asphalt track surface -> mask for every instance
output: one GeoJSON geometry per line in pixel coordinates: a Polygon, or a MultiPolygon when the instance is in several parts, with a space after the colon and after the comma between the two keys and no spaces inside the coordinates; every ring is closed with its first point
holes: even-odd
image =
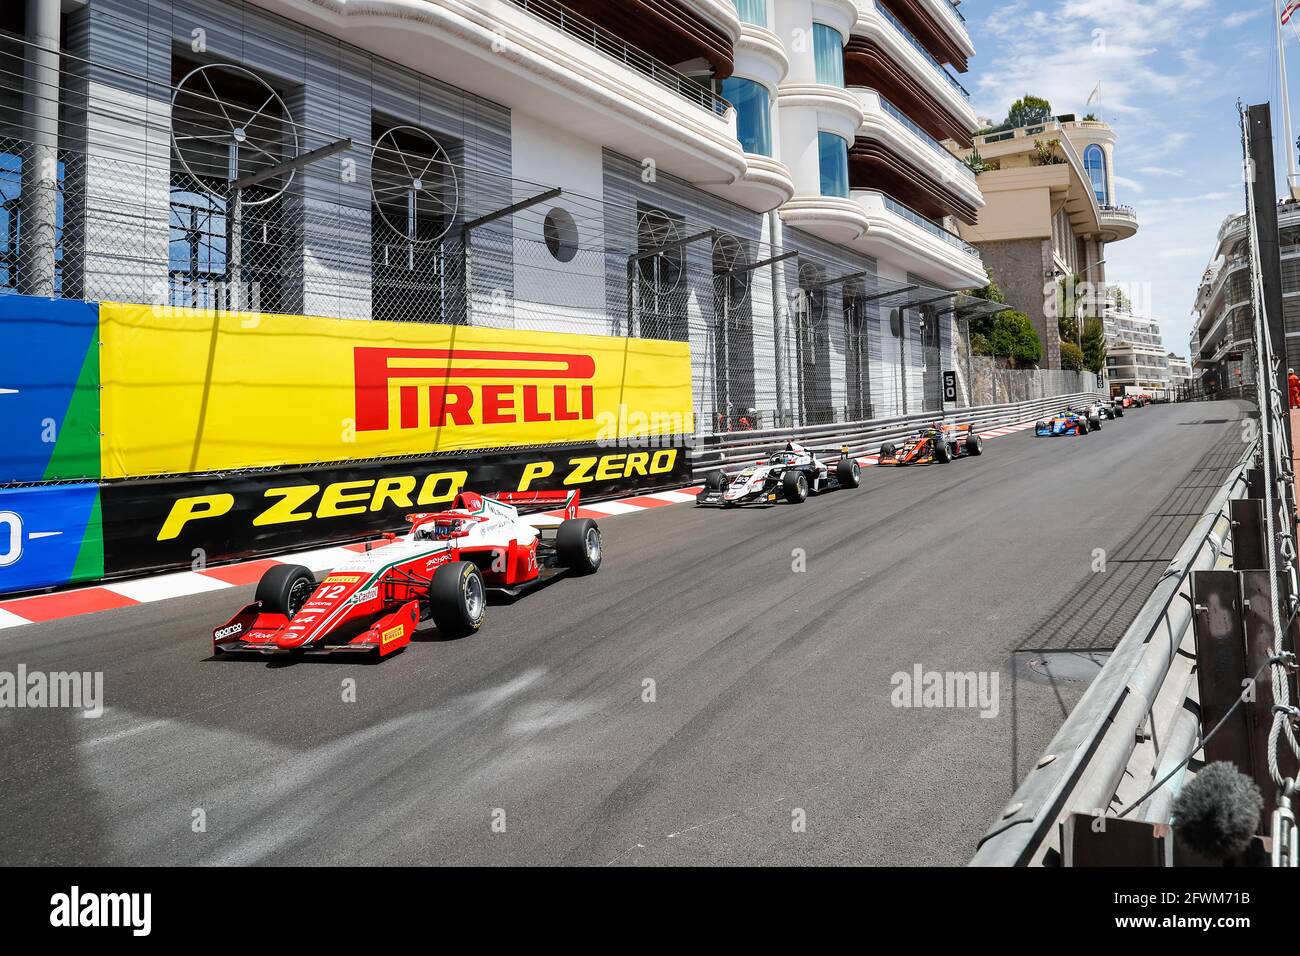
{"type": "Polygon", "coordinates": [[[1038,440],[1028,431],[988,441],[985,456],[940,466],[864,470],[862,487],[791,505],[721,511],[672,506],[603,521],[605,562],[596,577],[561,580],[512,604],[493,604],[478,636],[441,641],[432,627],[407,649],[384,662],[209,660],[209,629],[253,595],[248,587],[0,631],[0,670],[103,671],[107,710],[98,720],[63,710],[0,710],[0,859],[9,864],[963,864],[1029,764],[1040,753],[1082,687],[1042,677],[1032,664],[1053,652],[1098,659],[1118,637],[1242,448],[1238,404],[1218,403],[1143,408],[1089,436],[1038,440]],[[891,675],[922,669],[999,674],[999,713],[986,719],[970,708],[902,708],[891,705],[891,675]],[[1092,571],[1098,547],[1107,553],[1107,571],[1092,571]],[[355,703],[342,700],[347,679],[355,680],[355,703]]]}

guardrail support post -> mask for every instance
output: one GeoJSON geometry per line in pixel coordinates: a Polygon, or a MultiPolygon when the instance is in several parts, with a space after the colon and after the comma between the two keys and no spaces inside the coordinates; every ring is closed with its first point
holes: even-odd
{"type": "Polygon", "coordinates": [[[1254,498],[1231,500],[1229,516],[1232,522],[1233,568],[1238,571],[1261,570],[1266,567],[1264,507],[1262,500],[1254,498]]]}
{"type": "MultiPolygon", "coordinates": [[[[1193,605],[1193,623],[1197,653],[1197,673],[1200,701],[1202,735],[1216,726],[1243,692],[1243,682],[1247,676],[1246,643],[1238,573],[1225,570],[1205,570],[1191,573],[1191,589],[1193,605]]],[[[1224,760],[1233,763],[1244,773],[1255,778],[1253,740],[1245,708],[1238,708],[1204,749],[1206,762],[1224,760]]]]}
{"type": "MultiPolygon", "coordinates": [[[[1246,677],[1250,677],[1265,669],[1253,688],[1254,701],[1249,700],[1243,705],[1254,751],[1254,778],[1264,797],[1265,805],[1260,827],[1266,828],[1276,805],[1277,789],[1268,771],[1269,735],[1272,726],[1274,700],[1272,690],[1271,673],[1263,667],[1272,658],[1273,628],[1270,605],[1272,600],[1267,570],[1249,570],[1241,573],[1245,632],[1246,677]]],[[[1282,777],[1297,778],[1297,764],[1291,749],[1284,743],[1279,749],[1278,764],[1282,777]]],[[[1288,675],[1291,701],[1296,700],[1295,683],[1292,675],[1288,675]]]]}

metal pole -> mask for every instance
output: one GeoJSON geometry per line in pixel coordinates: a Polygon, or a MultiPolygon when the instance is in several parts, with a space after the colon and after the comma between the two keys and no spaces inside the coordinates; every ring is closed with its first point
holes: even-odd
{"type": "Polygon", "coordinates": [[[775,379],[775,398],[778,424],[783,423],[785,419],[786,398],[784,384],[784,356],[783,341],[784,327],[780,275],[780,263],[785,257],[781,247],[781,227],[778,213],[774,210],[768,213],[769,245],[773,254],[771,264],[771,290],[773,317],[773,332],[775,379]]]}
{"type": "Polygon", "coordinates": [[[25,68],[24,110],[28,118],[27,131],[28,146],[22,167],[21,183],[22,209],[19,255],[17,263],[18,290],[23,294],[52,297],[56,294],[56,267],[58,176],[58,132],[60,20],[61,8],[59,0],[26,0],[27,33],[31,52],[25,68]]]}
{"type": "Polygon", "coordinates": [[[236,188],[231,190],[227,211],[227,287],[228,309],[232,311],[242,310],[242,190],[236,188]]]}

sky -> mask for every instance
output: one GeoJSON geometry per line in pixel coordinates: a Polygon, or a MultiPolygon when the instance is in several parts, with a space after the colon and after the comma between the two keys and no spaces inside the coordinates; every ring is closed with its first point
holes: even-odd
{"type": "MultiPolygon", "coordinates": [[[[1245,210],[1237,99],[1247,104],[1272,103],[1280,196],[1286,185],[1271,0],[964,0],[960,6],[977,52],[963,81],[977,115],[1002,121],[1011,102],[1028,92],[1049,99],[1055,114],[1095,112],[1116,130],[1114,201],[1134,205],[1140,226],[1136,236],[1106,247],[1106,281],[1125,286],[1135,309],[1160,321],[1166,349],[1186,357],[1197,285],[1213,253],[1218,229],[1225,216],[1245,210]],[[1085,104],[1100,82],[1101,96],[1085,104]]],[[[1300,134],[1300,36],[1300,12],[1284,30],[1293,125],[1300,134]]]]}

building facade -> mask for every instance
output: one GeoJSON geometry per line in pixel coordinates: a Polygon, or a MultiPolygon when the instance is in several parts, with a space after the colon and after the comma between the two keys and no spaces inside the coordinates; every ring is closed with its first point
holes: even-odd
{"type": "Polygon", "coordinates": [[[1108,304],[1104,318],[1107,346],[1107,376],[1109,388],[1112,395],[1140,392],[1167,398],[1171,383],[1170,353],[1166,351],[1158,322],[1152,319],[1134,315],[1127,310],[1108,304]]]}
{"type": "Polygon", "coordinates": [[[1182,399],[1188,397],[1192,384],[1192,369],[1188,359],[1173,352],[1168,352],[1167,357],[1169,372],[1169,397],[1173,399],[1182,399]]]}
{"type": "Polygon", "coordinates": [[[957,77],[974,51],[960,13],[949,0],[430,0],[205,0],[92,0],[63,9],[57,0],[31,0],[0,12],[5,68],[28,81],[0,90],[0,170],[8,244],[0,261],[0,290],[78,298],[682,340],[690,343],[700,431],[851,420],[941,408],[941,371],[958,363],[954,292],[988,282],[979,252],[958,233],[976,223],[984,201],[975,178],[951,151],[971,146],[977,120],[957,77]],[[58,156],[53,188],[42,189],[32,174],[42,156],[58,156]]]}
{"type": "MultiPolygon", "coordinates": [[[[1236,387],[1253,387],[1256,379],[1255,320],[1251,291],[1249,217],[1244,213],[1226,217],[1217,235],[1215,249],[1199,286],[1194,310],[1195,324],[1191,356],[1194,373],[1199,376],[1203,386],[1211,391],[1236,387]]],[[[1277,205],[1285,334],[1285,357],[1288,367],[1300,367],[1300,204],[1286,200],[1277,205]]]]}
{"type": "Polygon", "coordinates": [[[987,167],[977,177],[987,203],[976,223],[961,223],[960,233],[978,248],[989,274],[1010,300],[1031,318],[1043,344],[1043,367],[1061,367],[1057,290],[1060,279],[1075,276],[1098,293],[1105,289],[1106,245],[1131,237],[1138,229],[1134,208],[1116,202],[1113,164],[1114,132],[1103,122],[1065,115],[1031,126],[988,132],[975,137],[974,149],[987,167]]]}

